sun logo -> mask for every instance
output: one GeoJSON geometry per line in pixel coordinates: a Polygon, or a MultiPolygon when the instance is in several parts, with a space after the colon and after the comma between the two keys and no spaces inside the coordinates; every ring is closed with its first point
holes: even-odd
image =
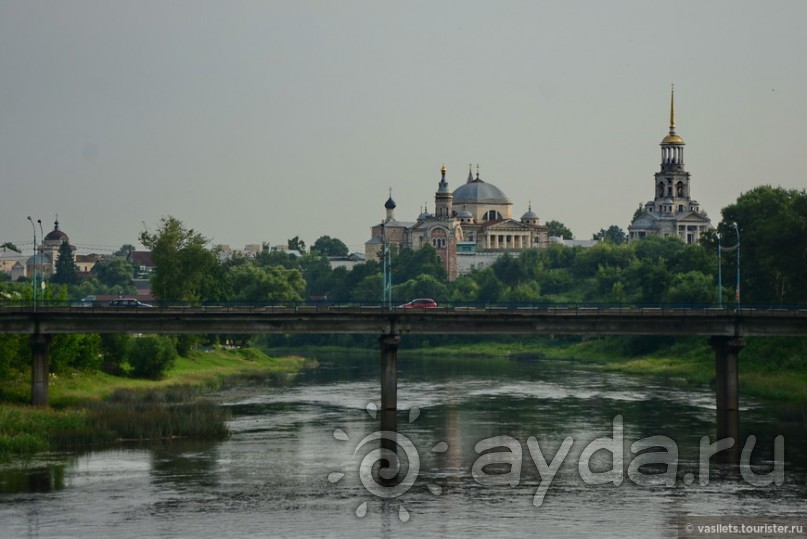
{"type": "MultiPolygon", "coordinates": [[[[378,447],[370,451],[363,457],[359,469],[359,477],[362,484],[368,492],[379,498],[396,498],[404,494],[414,485],[420,470],[420,458],[417,449],[409,438],[397,432],[387,431],[375,431],[364,437],[358,444],[353,454],[356,455],[363,446],[382,440],[393,441],[397,451],[384,447],[378,447]],[[405,470],[404,477],[394,481],[402,470],[402,466],[405,470]]],[[[336,485],[346,474],[339,472],[333,472],[328,475],[328,481],[336,485]]],[[[355,510],[356,517],[363,518],[367,513],[367,502],[363,501],[355,510]]],[[[409,522],[410,512],[401,504],[398,513],[401,522],[409,522]]],[[[348,436],[342,429],[335,429],[333,435],[337,441],[350,441],[348,436]]],[[[448,448],[447,442],[439,442],[430,451],[443,454],[448,448]]],[[[434,496],[442,494],[442,487],[432,483],[425,485],[434,496]]],[[[366,411],[374,420],[379,408],[373,403],[366,405],[366,411]]],[[[420,410],[414,406],[409,413],[409,423],[413,422],[420,416],[420,410]]]]}

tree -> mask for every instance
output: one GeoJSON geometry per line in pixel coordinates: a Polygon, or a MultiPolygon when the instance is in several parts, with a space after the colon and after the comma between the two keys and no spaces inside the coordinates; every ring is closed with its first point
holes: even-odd
{"type": "Polygon", "coordinates": [[[287,246],[289,250],[293,250],[297,251],[302,254],[306,254],[306,246],[304,241],[299,238],[299,235],[287,240],[287,246]]]}
{"type": "Polygon", "coordinates": [[[123,258],[116,257],[105,257],[99,260],[92,268],[91,273],[99,282],[108,287],[120,286],[121,287],[128,287],[131,285],[135,269],[134,265],[123,258]]]}
{"type": "Polygon", "coordinates": [[[253,264],[245,264],[233,268],[230,273],[230,278],[234,292],[233,299],[243,301],[266,302],[286,302],[301,301],[305,286],[305,282],[300,271],[295,269],[287,269],[280,266],[264,267],[253,264]]]}
{"type": "Polygon", "coordinates": [[[159,228],[154,234],[144,230],[138,238],[142,244],[151,250],[155,270],[151,278],[152,292],[162,300],[187,301],[197,301],[206,299],[205,295],[209,287],[215,284],[216,279],[209,278],[218,264],[215,252],[204,248],[209,240],[192,229],[186,229],[179,219],[169,216],[161,219],[159,228]]]}
{"type": "Polygon", "coordinates": [[[317,239],[311,247],[311,253],[314,253],[329,257],[344,257],[348,255],[349,249],[341,240],[325,235],[317,239]]]}
{"type": "Polygon", "coordinates": [[[426,244],[422,248],[415,250],[408,248],[403,248],[398,253],[393,252],[391,263],[392,279],[395,284],[399,284],[416,278],[421,275],[429,275],[441,280],[445,280],[445,271],[437,253],[432,245],[426,244]]]}
{"type": "Polygon", "coordinates": [[[113,253],[113,256],[123,258],[128,260],[132,252],[136,251],[135,246],[130,244],[123,244],[118,250],[113,253]]]}
{"type": "Polygon", "coordinates": [[[134,338],[129,341],[127,355],[132,369],[131,373],[134,377],[154,379],[162,379],[166,372],[173,364],[177,356],[171,337],[156,335],[146,335],[138,338],[134,338]]]}
{"type": "Polygon", "coordinates": [[[61,284],[74,284],[78,282],[78,267],[76,266],[72,247],[64,240],[59,247],[58,253],[55,265],[55,272],[51,278],[51,282],[61,284]]]}
{"type": "MultiPolygon", "coordinates": [[[[723,247],[733,247],[737,242],[737,230],[733,227],[736,222],[740,237],[741,290],[743,303],[807,303],[807,279],[803,278],[807,263],[807,191],[765,185],[755,188],[739,197],[735,203],[722,209],[723,218],[718,227],[723,247]]],[[[723,262],[724,285],[733,287],[733,283],[725,277],[736,272],[736,254],[724,253],[723,262]]],[[[716,237],[706,239],[710,253],[716,253],[716,237]]]]}
{"type": "Polygon", "coordinates": [[[546,223],[546,225],[548,228],[548,235],[551,237],[561,237],[564,239],[573,239],[573,234],[569,228],[561,222],[556,220],[552,220],[546,223]]]}
{"type": "Polygon", "coordinates": [[[0,249],[6,250],[10,250],[21,254],[21,250],[14,243],[10,242],[6,242],[1,245],[0,244],[0,249]]]}
{"type": "Polygon", "coordinates": [[[598,232],[593,234],[593,239],[595,240],[612,243],[618,245],[625,243],[627,240],[627,235],[618,225],[612,225],[607,229],[602,229],[598,232]]]}

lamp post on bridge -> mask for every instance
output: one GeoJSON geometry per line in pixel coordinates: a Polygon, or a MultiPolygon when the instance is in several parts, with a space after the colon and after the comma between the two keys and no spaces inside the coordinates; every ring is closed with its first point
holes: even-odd
{"type": "Polygon", "coordinates": [[[385,223],[381,222],[382,240],[382,307],[390,308],[391,306],[392,289],[391,280],[391,260],[389,248],[386,237],[385,223]]]}
{"type": "Polygon", "coordinates": [[[733,222],[732,224],[736,232],[737,238],[737,261],[736,284],[736,307],[738,311],[740,309],[741,301],[740,274],[740,235],[738,226],[737,222],[733,222]]]}
{"type": "Polygon", "coordinates": [[[720,233],[717,231],[716,235],[718,243],[718,285],[717,289],[718,301],[718,307],[722,309],[722,262],[721,245],[721,241],[720,233]]]}
{"type": "Polygon", "coordinates": [[[40,260],[42,263],[42,267],[40,272],[39,281],[40,279],[39,288],[40,304],[44,305],[45,301],[45,283],[44,260],[44,244],[45,236],[43,230],[41,218],[36,220],[39,225],[40,231],[40,238],[43,244],[40,250],[40,260]]]}
{"type": "Polygon", "coordinates": [[[27,220],[31,221],[33,233],[33,247],[32,272],[33,270],[32,279],[32,301],[34,309],[36,309],[37,283],[37,275],[36,271],[37,253],[36,227],[33,220],[30,216],[27,216],[27,220]]]}

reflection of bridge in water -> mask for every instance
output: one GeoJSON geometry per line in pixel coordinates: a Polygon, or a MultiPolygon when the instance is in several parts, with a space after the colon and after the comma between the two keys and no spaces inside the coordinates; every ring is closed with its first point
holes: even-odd
{"type": "Polygon", "coordinates": [[[61,333],[115,333],[196,334],[219,333],[252,334],[320,334],[347,333],[379,335],[381,354],[381,409],[382,430],[397,430],[397,356],[401,337],[408,334],[611,335],[641,335],[706,336],[716,355],[716,405],[718,416],[718,437],[737,437],[739,396],[738,387],[738,358],[746,336],[807,336],[807,308],[789,309],[745,307],[739,310],[693,307],[558,306],[552,305],[500,306],[457,306],[418,310],[367,306],[315,306],[290,304],[286,305],[135,308],[7,307],[0,309],[0,333],[29,334],[32,353],[32,405],[47,405],[48,359],[51,335],[61,333]]]}

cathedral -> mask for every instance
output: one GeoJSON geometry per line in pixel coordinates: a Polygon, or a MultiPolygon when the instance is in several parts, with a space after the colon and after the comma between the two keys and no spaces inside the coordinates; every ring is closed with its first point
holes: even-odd
{"type": "Polygon", "coordinates": [[[512,216],[512,203],[500,188],[481,179],[478,169],[475,178],[470,168],[466,182],[451,192],[446,179],[446,167],[442,166],[435,198],[433,214],[424,209],[415,221],[398,221],[395,216],[396,205],[391,195],[385,203],[386,217],[381,223],[372,227],[370,240],[365,243],[365,256],[367,260],[379,259],[383,243],[398,249],[405,248],[418,249],[428,244],[435,248],[450,281],[465,273],[488,266],[504,253],[516,253],[534,247],[545,247],[548,243],[548,228],[540,223],[538,217],[531,208],[516,221],[512,216]]]}
{"type": "Polygon", "coordinates": [[[684,140],[675,133],[674,92],[671,92],[669,133],[661,140],[661,167],[654,177],[654,185],[655,197],[638,210],[635,218],[628,228],[629,241],[639,240],[649,235],[677,236],[687,243],[696,243],[705,230],[712,228],[711,222],[705,212],[701,211],[697,201],[691,198],[690,183],[690,173],[684,169],[684,140]]]}

